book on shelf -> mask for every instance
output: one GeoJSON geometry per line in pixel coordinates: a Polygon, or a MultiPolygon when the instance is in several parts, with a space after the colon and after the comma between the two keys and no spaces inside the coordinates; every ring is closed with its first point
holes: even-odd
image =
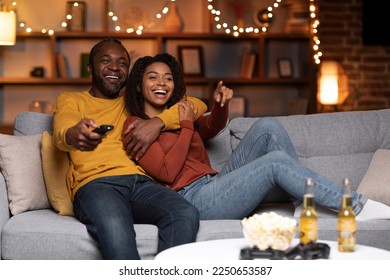
{"type": "Polygon", "coordinates": [[[67,78],[69,77],[68,72],[68,67],[67,63],[66,58],[62,53],[56,53],[56,60],[57,72],[57,76],[60,78],[67,78]]]}
{"type": "Polygon", "coordinates": [[[240,72],[239,77],[244,78],[252,78],[253,76],[255,66],[256,58],[256,54],[250,53],[247,48],[244,48],[242,53],[241,62],[240,72]]]}
{"type": "Polygon", "coordinates": [[[89,61],[89,53],[81,53],[80,56],[80,76],[81,78],[90,77],[90,73],[89,73],[87,68],[89,61]]]}

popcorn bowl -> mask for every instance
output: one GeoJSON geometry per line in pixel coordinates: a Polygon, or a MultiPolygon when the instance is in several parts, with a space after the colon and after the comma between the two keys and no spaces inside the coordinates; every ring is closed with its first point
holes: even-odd
{"type": "Polygon", "coordinates": [[[243,232],[251,247],[256,247],[260,250],[265,250],[269,248],[276,250],[285,250],[289,248],[297,228],[297,220],[281,216],[272,211],[268,213],[256,214],[242,220],[243,232]]]}

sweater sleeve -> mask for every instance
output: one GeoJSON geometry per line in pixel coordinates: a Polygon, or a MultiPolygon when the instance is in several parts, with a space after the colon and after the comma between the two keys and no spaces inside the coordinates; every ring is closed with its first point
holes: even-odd
{"type": "Polygon", "coordinates": [[[210,114],[206,116],[201,116],[196,122],[197,126],[197,130],[201,137],[203,141],[207,141],[215,136],[223,129],[224,129],[227,123],[229,114],[228,105],[222,107],[213,105],[210,114]]]}
{"type": "Polygon", "coordinates": [[[169,136],[173,136],[168,139],[164,137],[164,141],[172,141],[176,140],[169,150],[165,151],[159,141],[160,141],[161,136],[153,143],[142,158],[137,163],[152,177],[156,180],[162,183],[169,184],[173,183],[184,166],[188,153],[194,130],[193,122],[189,121],[181,121],[181,129],[178,138],[176,138],[175,132],[164,132],[169,136]]]}
{"type": "MultiPolygon", "coordinates": [[[[180,128],[180,123],[178,109],[178,105],[176,104],[169,108],[170,109],[165,110],[160,114],[157,117],[161,119],[165,125],[164,129],[162,130],[175,130],[180,128]]],[[[196,106],[198,107],[198,110],[195,119],[197,119],[201,116],[207,111],[207,107],[205,103],[200,100],[200,99],[192,97],[187,97],[187,100],[191,102],[196,106]]]]}
{"type": "Polygon", "coordinates": [[[74,148],[67,144],[65,135],[68,128],[73,126],[78,123],[81,118],[82,118],[74,99],[69,97],[67,93],[61,93],[57,98],[54,104],[53,109],[53,139],[55,144],[60,150],[68,152],[74,148]]]}

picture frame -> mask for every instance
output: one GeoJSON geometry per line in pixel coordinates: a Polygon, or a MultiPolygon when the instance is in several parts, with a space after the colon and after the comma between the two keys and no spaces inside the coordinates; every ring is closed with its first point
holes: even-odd
{"type": "Polygon", "coordinates": [[[178,46],[178,54],[179,62],[182,66],[183,70],[185,76],[198,77],[204,77],[203,53],[203,49],[202,46],[178,46]]]}
{"type": "Polygon", "coordinates": [[[277,61],[277,65],[279,76],[279,77],[284,78],[289,78],[293,77],[293,73],[292,62],[290,58],[279,58],[277,61]]]}
{"type": "Polygon", "coordinates": [[[67,31],[82,32],[84,32],[86,28],[85,29],[86,23],[86,3],[82,1],[67,1],[67,15],[70,15],[71,17],[69,20],[67,16],[67,31]]]}

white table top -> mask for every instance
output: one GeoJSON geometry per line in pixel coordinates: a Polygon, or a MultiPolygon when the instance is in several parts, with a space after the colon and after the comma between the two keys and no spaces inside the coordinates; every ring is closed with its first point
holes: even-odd
{"type": "MultiPolygon", "coordinates": [[[[156,256],[155,260],[235,260],[239,259],[240,250],[249,246],[248,242],[243,238],[238,239],[222,239],[190,243],[174,247],[163,251],[156,256]]],[[[330,247],[330,254],[329,259],[347,259],[345,260],[362,259],[371,260],[375,259],[390,260],[390,251],[368,246],[358,245],[357,244],[355,252],[351,253],[345,253],[339,252],[337,242],[331,241],[318,240],[318,242],[327,243],[330,247]]],[[[298,245],[298,239],[294,239],[292,246],[298,245]]]]}

